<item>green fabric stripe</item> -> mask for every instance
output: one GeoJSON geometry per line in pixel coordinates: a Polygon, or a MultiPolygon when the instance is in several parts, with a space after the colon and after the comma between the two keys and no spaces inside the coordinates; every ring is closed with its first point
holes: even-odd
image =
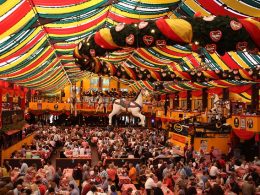
{"type": "Polygon", "coordinates": [[[258,0],[240,0],[246,4],[259,9],[260,7],[260,1],[258,0]]]}
{"type": "Polygon", "coordinates": [[[181,8],[188,16],[193,17],[194,13],[194,12],[191,8],[190,10],[190,6],[189,8],[186,4],[182,4],[181,7],[181,8]]]}
{"type": "Polygon", "coordinates": [[[0,5],[6,2],[6,0],[0,0],[0,5]]]}
{"type": "MultiPolygon", "coordinates": [[[[34,81],[36,80],[20,83],[24,85],[35,84],[39,82],[41,82],[47,78],[49,77],[44,76],[42,79],[38,80],[36,81],[38,82],[34,81]]],[[[56,77],[58,77],[62,72],[63,74],[63,70],[61,68],[60,70],[57,74],[56,77]]],[[[41,85],[37,85],[37,87],[40,87],[41,85]]],[[[43,85],[47,83],[42,83],[42,85],[43,85]]],[[[55,77],[52,78],[52,79],[53,80],[55,77]]],[[[18,81],[17,83],[19,83],[18,81]]]]}
{"type": "Polygon", "coordinates": [[[124,3],[126,3],[130,4],[134,6],[138,6],[141,5],[145,7],[169,7],[174,5],[179,4],[180,0],[179,2],[169,3],[161,4],[163,3],[159,4],[154,4],[144,3],[140,1],[136,1],[136,2],[128,0],[125,0],[124,3]]]}
{"type": "Polygon", "coordinates": [[[127,12],[132,14],[143,15],[156,15],[164,13],[166,13],[166,10],[162,10],[158,11],[159,10],[153,11],[146,11],[134,10],[124,6],[117,4],[115,4],[114,7],[122,11],[127,12]]]}
{"type": "Polygon", "coordinates": [[[59,19],[59,18],[61,19],[73,16],[82,15],[87,13],[93,10],[98,8],[107,2],[106,0],[104,0],[104,1],[97,4],[93,6],[86,9],[81,10],[73,12],[60,14],[56,14],[40,13],[39,11],[39,16],[45,18],[50,18],[59,19]]]}
{"type": "Polygon", "coordinates": [[[33,33],[34,29],[32,29],[26,33],[22,38],[21,35],[25,30],[22,30],[17,33],[16,33],[7,40],[0,44],[0,49],[3,50],[1,49],[5,48],[4,50],[0,52],[0,55],[3,55],[8,52],[12,50],[16,47],[17,47],[18,44],[22,42],[27,38],[33,33]]]}
{"type": "MultiPolygon", "coordinates": [[[[29,58],[23,60],[22,62],[15,66],[6,70],[2,71],[1,70],[1,74],[8,74],[18,71],[23,68],[27,66],[36,58],[42,55],[43,55],[44,49],[36,55],[32,54],[29,58]]],[[[48,40],[44,41],[47,42],[47,41],[48,40]]]]}
{"type": "MultiPolygon", "coordinates": [[[[21,76],[18,76],[11,80],[15,81],[22,80],[33,76],[44,70],[48,65],[41,65],[32,71],[21,76]]],[[[53,61],[55,58],[55,54],[51,55],[48,59],[45,60],[48,61],[53,61]]],[[[36,78],[38,79],[41,77],[36,78]]]]}

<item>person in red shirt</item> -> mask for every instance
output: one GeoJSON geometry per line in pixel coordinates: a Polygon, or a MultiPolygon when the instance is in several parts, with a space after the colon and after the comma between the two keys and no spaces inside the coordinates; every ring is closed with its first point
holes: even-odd
{"type": "Polygon", "coordinates": [[[39,190],[41,195],[44,195],[47,190],[47,187],[43,184],[42,183],[39,179],[38,181],[36,181],[37,186],[38,184],[38,188],[39,190]]]}
{"type": "Polygon", "coordinates": [[[114,182],[116,178],[117,173],[117,169],[115,168],[113,164],[110,164],[108,169],[107,170],[108,178],[109,178],[114,182]]]}
{"type": "Polygon", "coordinates": [[[164,184],[172,191],[174,191],[175,182],[174,181],[172,178],[172,176],[169,172],[165,177],[163,181],[163,185],[164,184]]]}

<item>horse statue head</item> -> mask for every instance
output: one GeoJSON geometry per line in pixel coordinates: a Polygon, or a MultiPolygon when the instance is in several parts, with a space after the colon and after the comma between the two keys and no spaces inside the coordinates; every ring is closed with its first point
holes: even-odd
{"type": "Polygon", "coordinates": [[[146,97],[149,96],[150,93],[149,92],[146,88],[142,88],[140,92],[142,95],[142,96],[146,97]]]}

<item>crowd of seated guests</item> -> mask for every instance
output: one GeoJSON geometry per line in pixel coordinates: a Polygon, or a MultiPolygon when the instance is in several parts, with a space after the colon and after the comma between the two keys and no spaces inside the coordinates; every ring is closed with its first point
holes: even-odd
{"type": "Polygon", "coordinates": [[[98,139],[98,149],[101,159],[110,158],[150,158],[171,156],[172,154],[170,148],[165,145],[167,140],[165,132],[156,130],[135,128],[119,128],[110,132],[101,130],[97,131],[96,135],[98,139]]]}
{"type": "MultiPolygon", "coordinates": [[[[43,167],[29,166],[22,159],[20,162],[20,167],[13,167],[6,161],[0,171],[0,194],[48,195],[53,194],[85,195],[102,194],[116,195],[120,193],[124,195],[137,194],[155,195],[168,194],[184,195],[203,194],[213,195],[230,194],[254,195],[260,192],[260,161],[257,157],[251,162],[235,158],[231,154],[228,158],[224,155],[217,159],[214,155],[207,159],[202,155],[196,158],[186,155],[180,161],[173,158],[169,161],[159,160],[158,164],[152,163],[151,159],[167,156],[174,156],[171,146],[167,144],[165,134],[163,131],[134,128],[120,128],[113,131],[107,131],[100,128],[92,128],[75,126],[70,128],[44,127],[39,131],[31,147],[38,147],[43,148],[47,145],[55,148],[55,145],[63,146],[80,154],[80,148],[88,145],[86,140],[91,139],[97,146],[101,157],[105,154],[104,158],[113,157],[135,157],[143,159],[132,163],[125,162],[122,166],[117,166],[113,163],[107,164],[100,161],[94,167],[87,164],[77,164],[74,169],[67,169],[61,170],[58,166],[55,170],[53,165],[48,160],[43,167]],[[14,180],[12,176],[14,173],[18,174],[14,180]]],[[[21,153],[26,155],[27,148],[21,153]]],[[[86,147],[84,152],[90,148],[86,147]]]]}

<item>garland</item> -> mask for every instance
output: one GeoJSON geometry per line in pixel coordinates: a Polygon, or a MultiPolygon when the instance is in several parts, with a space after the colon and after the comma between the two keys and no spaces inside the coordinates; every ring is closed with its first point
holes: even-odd
{"type": "MultiPolygon", "coordinates": [[[[195,51],[199,51],[199,48],[205,48],[209,53],[213,53],[217,52],[222,55],[229,51],[247,51],[251,53],[258,54],[260,45],[259,30],[260,22],[251,18],[238,20],[227,16],[211,16],[207,17],[203,17],[175,19],[161,19],[154,21],[145,21],[133,24],[127,24],[121,23],[116,26],[109,29],[104,28],[80,42],[74,51],[75,62],[82,70],[89,71],[103,75],[108,75],[126,79],[156,81],[156,80],[167,81],[194,80],[199,82],[208,81],[214,79],[221,79],[217,73],[210,77],[205,76],[208,70],[202,69],[199,74],[194,75],[192,71],[182,72],[184,71],[170,71],[168,70],[154,71],[138,67],[132,69],[126,65],[116,65],[106,62],[102,62],[96,57],[105,55],[109,52],[112,52],[127,47],[140,48],[138,47],[147,48],[152,47],[163,48],[167,45],[179,44],[188,46],[195,51]]],[[[258,80],[259,67],[241,71],[233,77],[228,75],[230,79],[239,80],[258,80]]]]}

